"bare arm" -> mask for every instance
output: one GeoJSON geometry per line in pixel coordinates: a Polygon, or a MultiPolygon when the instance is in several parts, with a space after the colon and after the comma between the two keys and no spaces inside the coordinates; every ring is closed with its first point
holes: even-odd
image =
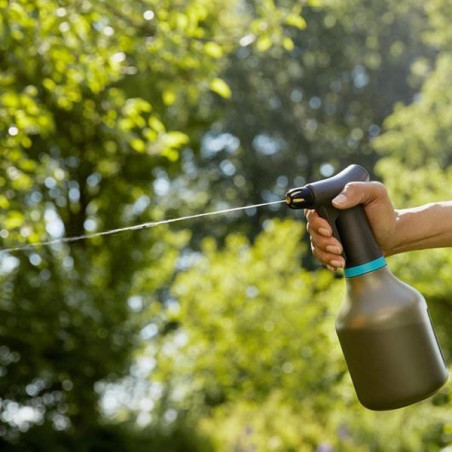
{"type": "Polygon", "coordinates": [[[452,202],[448,201],[431,203],[415,208],[401,210],[397,212],[396,232],[396,240],[392,247],[387,250],[387,255],[395,254],[413,250],[418,250],[434,248],[448,247],[452,246],[452,202]]]}
{"type": "MultiPolygon", "coordinates": [[[[427,204],[423,206],[410,209],[398,210],[394,209],[384,186],[376,182],[354,182],[347,185],[341,194],[333,200],[333,205],[340,210],[352,207],[362,203],[378,243],[383,252],[387,256],[407,251],[452,246],[452,202],[447,201],[443,202],[427,204]]],[[[344,267],[345,263],[341,255],[342,249],[340,242],[333,237],[331,228],[326,220],[319,217],[315,211],[306,211],[308,222],[308,231],[311,236],[311,246],[313,254],[332,270],[344,267]]]]}

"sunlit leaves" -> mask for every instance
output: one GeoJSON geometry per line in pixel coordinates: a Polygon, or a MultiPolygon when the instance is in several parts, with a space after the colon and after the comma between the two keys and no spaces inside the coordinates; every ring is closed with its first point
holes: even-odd
{"type": "MultiPolygon", "coordinates": [[[[149,109],[137,104],[137,98],[127,100],[123,93],[116,93],[109,87],[142,71],[162,77],[159,88],[164,92],[164,104],[171,105],[178,101],[177,80],[183,70],[189,84],[188,91],[193,102],[206,85],[204,81],[213,77],[217,61],[224,55],[222,44],[215,42],[214,37],[222,28],[214,24],[218,14],[230,8],[221,1],[212,6],[200,1],[191,2],[181,9],[175,9],[164,2],[154,9],[147,9],[138,1],[134,7],[117,2],[109,6],[86,1],[80,9],[69,3],[55,6],[50,2],[13,1],[9,9],[1,11],[6,41],[11,40],[10,52],[6,54],[11,63],[1,79],[11,89],[3,95],[1,106],[6,110],[3,114],[5,128],[11,130],[6,144],[27,148],[32,145],[30,134],[41,135],[54,130],[53,108],[71,112],[78,110],[83,117],[73,122],[80,124],[86,117],[86,122],[77,133],[76,141],[81,139],[81,129],[93,137],[94,131],[87,121],[102,127],[102,120],[110,131],[119,126],[126,134],[121,141],[129,142],[131,150],[141,153],[152,147],[152,153],[161,152],[175,160],[172,150],[182,140],[170,136],[166,137],[169,149],[165,149],[163,141],[152,143],[153,134],[145,129],[149,109]],[[41,79],[35,89],[30,82],[28,91],[20,95],[13,88],[15,77],[19,77],[19,68],[22,79],[41,79]],[[90,106],[82,101],[86,94],[95,99],[90,106]],[[115,104],[123,114],[109,110],[115,104]],[[16,65],[13,61],[23,61],[22,65],[16,65]],[[126,136],[133,129],[134,136],[126,136]],[[130,108],[132,101],[137,105],[130,108]],[[176,80],[176,88],[172,86],[176,80]]],[[[149,98],[144,92],[142,98],[149,98]]]]}
{"type": "Polygon", "coordinates": [[[450,13],[450,9],[447,2],[440,0],[429,3],[426,8],[431,27],[426,34],[427,40],[441,46],[434,68],[423,58],[412,64],[412,79],[426,79],[419,93],[410,105],[396,105],[393,114],[388,117],[385,122],[386,132],[374,142],[375,147],[381,154],[396,156],[410,168],[419,168],[434,161],[446,166],[451,163],[450,150],[452,143],[452,135],[450,129],[452,118],[452,100],[449,87],[449,76],[452,66],[452,43],[447,18],[450,13]]]}
{"type": "Polygon", "coordinates": [[[433,159],[445,165],[451,164],[450,149],[452,142],[452,134],[450,130],[450,124],[452,120],[452,97],[448,88],[449,80],[448,76],[452,67],[452,54],[448,52],[441,55],[438,59],[435,71],[431,73],[423,86],[418,99],[410,105],[406,106],[398,105],[392,115],[388,117],[385,123],[387,131],[375,141],[375,148],[384,154],[398,155],[400,159],[413,168],[423,165],[433,159]]]}
{"type": "Polygon", "coordinates": [[[294,46],[287,29],[293,27],[299,30],[305,29],[307,25],[306,21],[302,15],[302,2],[295,2],[285,3],[277,5],[273,0],[265,0],[257,4],[258,17],[252,21],[249,27],[254,37],[257,37],[256,42],[256,47],[259,51],[264,52],[274,46],[278,47],[282,46],[285,50],[289,51],[293,50],[294,46]]]}
{"type": "Polygon", "coordinates": [[[218,43],[214,42],[209,42],[205,44],[204,49],[205,53],[210,56],[214,58],[220,58],[224,55],[224,51],[223,49],[218,43]]]}
{"type": "Polygon", "coordinates": [[[301,30],[305,29],[307,25],[306,21],[300,14],[301,9],[300,7],[298,11],[291,11],[285,18],[285,22],[286,24],[297,28],[301,30]]]}
{"type": "Polygon", "coordinates": [[[442,48],[446,47],[450,49],[452,45],[452,33],[450,25],[452,16],[450,6],[447,0],[435,0],[427,2],[426,9],[428,13],[431,29],[426,35],[428,40],[436,45],[440,46],[442,48]]]}
{"type": "Polygon", "coordinates": [[[28,148],[31,146],[30,136],[41,134],[45,136],[54,130],[54,124],[53,119],[49,113],[44,109],[40,101],[37,97],[37,88],[31,85],[27,85],[21,92],[15,92],[12,90],[5,90],[0,97],[0,123],[3,129],[7,132],[4,141],[4,147],[9,148],[23,147],[28,148]]]}
{"type": "MultiPolygon", "coordinates": [[[[0,46],[0,144],[3,149],[0,160],[0,234],[5,246],[35,242],[51,238],[122,226],[131,222],[151,220],[151,214],[162,215],[161,210],[149,208],[156,165],[169,166],[177,172],[181,148],[188,143],[190,130],[177,130],[184,121],[168,122],[166,106],[188,112],[203,93],[209,93],[209,82],[217,76],[225,51],[221,42],[216,42],[216,34],[228,35],[219,16],[232,7],[226,2],[193,1],[178,5],[164,1],[151,5],[141,1],[79,2],[14,0],[0,8],[1,39],[0,46]]],[[[141,231],[134,237],[105,242],[100,238],[70,246],[61,244],[8,258],[14,264],[4,265],[8,288],[2,287],[2,341],[23,357],[7,368],[11,382],[3,382],[2,397],[11,400],[34,401],[50,424],[56,418],[65,419],[59,428],[66,429],[72,421],[75,431],[83,424],[98,425],[97,397],[93,390],[94,382],[125,372],[141,319],[130,320],[127,300],[131,293],[148,301],[171,277],[178,254],[186,239],[175,240],[170,233],[141,231]],[[55,395],[62,404],[41,405],[33,392],[25,390],[39,376],[44,381],[42,390],[49,400],[55,395]]]]}
{"type": "MultiPolygon", "coordinates": [[[[312,405],[309,399],[300,402],[295,407],[288,404],[283,393],[279,388],[275,388],[270,397],[262,403],[256,403],[250,400],[239,400],[235,403],[228,404],[216,410],[211,418],[203,419],[200,427],[213,438],[216,452],[225,452],[235,448],[239,443],[241,447],[255,447],[261,451],[269,451],[284,452],[290,450],[301,452],[307,452],[323,447],[327,450],[341,441],[334,429],[335,416],[331,416],[327,419],[320,419],[319,413],[312,405]]],[[[344,451],[352,450],[345,447],[338,446],[344,451]]],[[[354,450],[360,450],[354,444],[354,450]]],[[[331,410],[335,408],[332,402],[331,410]]]]}
{"type": "MultiPolygon", "coordinates": [[[[186,403],[203,395],[192,392],[201,387],[214,404],[217,397],[235,398],[239,393],[252,400],[266,399],[276,385],[289,391],[294,400],[302,398],[305,390],[323,387],[337,372],[337,347],[327,354],[331,360],[327,365],[318,354],[318,346],[330,347],[334,336],[327,332],[331,327],[327,306],[315,299],[315,287],[326,288],[332,280],[324,281],[300,269],[298,263],[300,247],[292,245],[299,242],[301,230],[299,224],[288,222],[269,226],[252,247],[245,238],[239,235],[229,235],[225,250],[219,250],[212,241],[205,241],[202,259],[195,266],[180,274],[171,290],[180,305],[179,321],[181,325],[180,331],[175,333],[186,338],[170,355],[162,352],[159,364],[163,381],[173,380],[178,385],[188,385],[186,403]],[[316,335],[309,334],[315,324],[316,335]]],[[[176,340],[173,336],[168,336],[163,342],[176,340]]]]}
{"type": "Polygon", "coordinates": [[[225,81],[223,79],[219,78],[214,78],[210,83],[210,89],[222,97],[226,99],[231,97],[231,91],[229,87],[225,81]]]}

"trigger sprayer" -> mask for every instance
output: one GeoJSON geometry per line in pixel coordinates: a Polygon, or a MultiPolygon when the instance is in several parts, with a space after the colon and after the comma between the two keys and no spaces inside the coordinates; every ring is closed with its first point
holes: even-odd
{"type": "Polygon", "coordinates": [[[359,165],[351,165],[335,176],[300,187],[289,190],[286,196],[286,204],[293,209],[315,209],[323,218],[327,219],[333,230],[333,235],[341,241],[346,262],[344,271],[346,282],[346,295],[336,320],[336,331],[359,401],[366,407],[373,410],[387,410],[399,408],[422,400],[432,395],[443,386],[448,377],[448,372],[432,326],[425,299],[417,290],[397,279],[389,270],[369,224],[362,205],[344,210],[335,209],[330,201],[341,192],[347,183],[354,181],[369,181],[369,173],[359,165]]]}

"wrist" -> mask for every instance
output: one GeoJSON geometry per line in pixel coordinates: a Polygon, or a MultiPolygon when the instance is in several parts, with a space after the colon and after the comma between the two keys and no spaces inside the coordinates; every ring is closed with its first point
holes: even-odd
{"type": "Polygon", "coordinates": [[[407,217],[405,216],[403,211],[394,209],[394,222],[392,231],[387,235],[387,241],[382,247],[383,254],[387,257],[403,252],[404,242],[405,238],[404,231],[406,231],[406,225],[407,217]]]}

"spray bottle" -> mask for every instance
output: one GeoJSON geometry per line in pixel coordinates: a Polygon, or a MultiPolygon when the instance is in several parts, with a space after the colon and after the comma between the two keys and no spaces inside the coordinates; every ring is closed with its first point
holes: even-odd
{"type": "Polygon", "coordinates": [[[340,193],[349,181],[369,181],[369,173],[359,165],[351,165],[335,176],[297,188],[292,189],[285,195],[288,207],[296,209],[314,209],[331,224],[334,236],[340,240],[344,249],[346,289],[346,295],[336,320],[336,330],[358,398],[362,405],[373,410],[387,410],[399,408],[422,400],[432,395],[443,386],[448,377],[448,372],[432,326],[425,300],[417,290],[397,279],[388,268],[384,257],[374,237],[362,205],[344,210],[336,210],[330,201],[340,193]]]}

